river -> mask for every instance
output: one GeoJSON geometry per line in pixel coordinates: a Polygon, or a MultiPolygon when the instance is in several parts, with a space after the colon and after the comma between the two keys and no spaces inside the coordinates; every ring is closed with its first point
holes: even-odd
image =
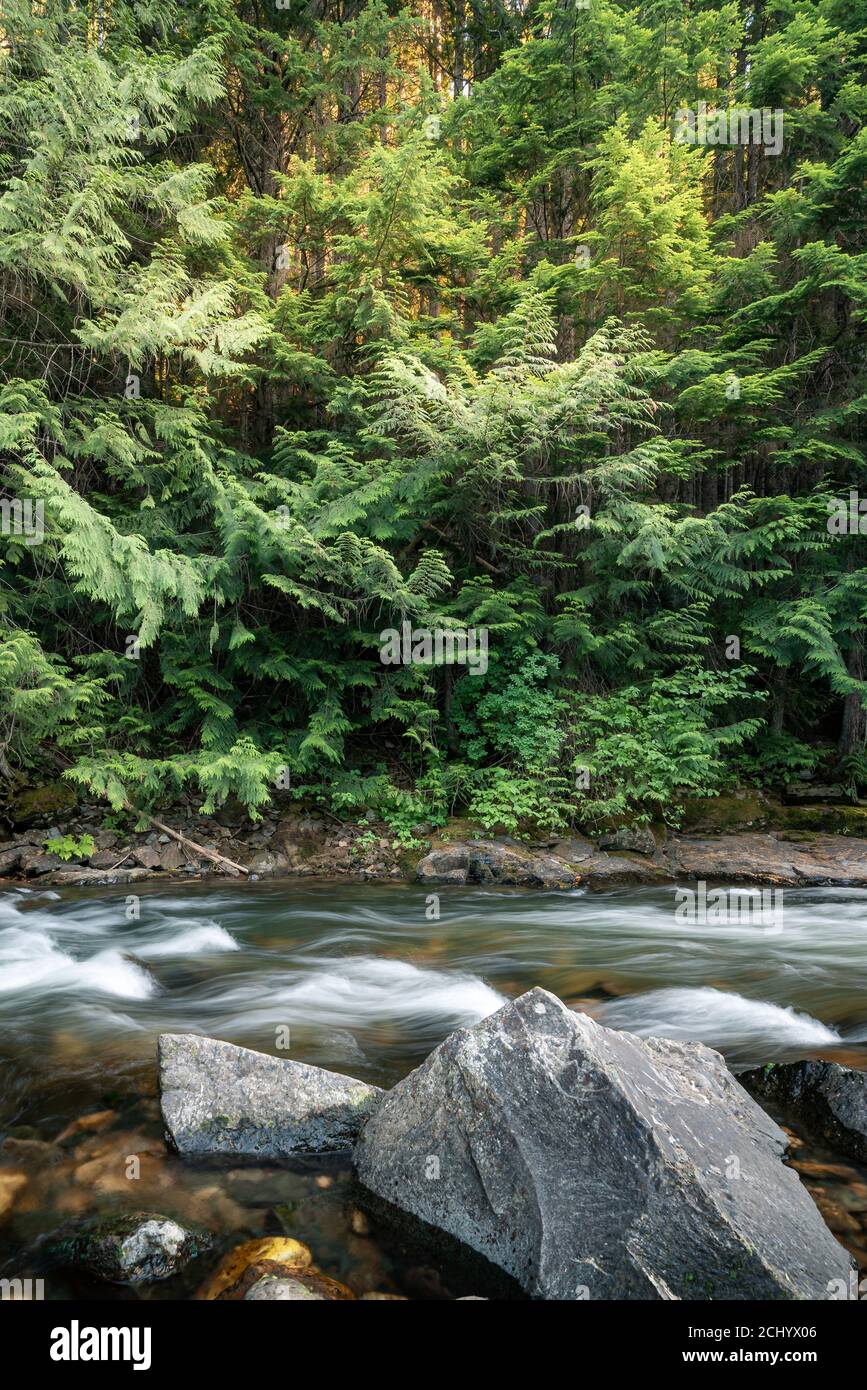
{"type": "MultiPolygon", "coordinates": [[[[677,918],[673,887],[547,893],[512,890],[440,889],[437,897],[408,884],[276,883],[233,885],[211,882],[149,888],[147,892],[17,889],[0,894],[0,1115],[0,1172],[25,1172],[29,1185],[0,1233],[0,1267],[41,1271],[47,1235],[91,1211],[135,1206],[209,1224],[225,1242],[281,1231],[310,1243],[320,1267],[356,1289],[443,1297],[441,1274],[385,1231],[367,1232],[345,1165],[309,1159],[288,1169],[187,1164],[164,1152],[154,1089],[155,1040],[160,1031],[195,1031],[358,1076],[384,1086],[394,1084],[455,1027],[472,1024],[532,985],[541,985],[610,1026],[648,1035],[701,1040],[723,1052],[733,1068],[819,1055],[867,1067],[867,890],[813,889],[787,893],[781,927],[741,922],[689,926],[677,918]],[[90,1112],[106,1112],[105,1127],[48,1148],[69,1123],[90,1112]],[[139,1155],[139,1176],[129,1177],[129,1155],[139,1155]]],[[[860,1254],[867,1215],[867,1175],[810,1146],[800,1156],[817,1190],[848,1213],[841,1236],[860,1254]]],[[[74,1275],[51,1272],[52,1296],[105,1296],[74,1275]]],[[[184,1297],[191,1289],[175,1281],[137,1296],[184,1297]]]]}

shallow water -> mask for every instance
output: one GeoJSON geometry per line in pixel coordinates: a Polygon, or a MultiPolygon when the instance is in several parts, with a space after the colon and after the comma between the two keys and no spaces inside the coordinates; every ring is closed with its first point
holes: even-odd
{"type": "MultiPolygon", "coordinates": [[[[289,1038],[286,1055],[390,1086],[456,1027],[474,1023],[532,985],[541,985],[611,1026],[651,1035],[701,1040],[723,1051],[734,1068],[821,1054],[867,1067],[867,891],[827,889],[786,892],[782,928],[749,922],[690,925],[677,920],[673,887],[561,893],[441,888],[438,920],[428,891],[405,884],[170,884],[132,898],[125,892],[8,890],[0,899],[0,1136],[12,1133],[18,1147],[0,1152],[0,1170],[27,1171],[29,1186],[4,1230],[0,1258],[38,1267],[48,1231],[88,1210],[135,1205],[209,1223],[226,1241],[279,1230],[309,1241],[322,1268],[355,1287],[438,1297],[437,1277],[382,1233],[359,1235],[350,1177],[317,1161],[285,1170],[194,1168],[164,1153],[153,1092],[155,1038],[160,1031],[198,1031],[273,1053],[289,1038]],[[105,1132],[65,1142],[60,1163],[20,1144],[54,1140],[72,1118],[102,1108],[115,1112],[105,1132]],[[121,1173],[123,1157],[143,1153],[142,1174],[134,1183],[121,1173]]],[[[57,1297],[70,1286],[55,1275],[57,1297]]],[[[173,1283],[151,1295],[172,1296],[173,1283]]]]}

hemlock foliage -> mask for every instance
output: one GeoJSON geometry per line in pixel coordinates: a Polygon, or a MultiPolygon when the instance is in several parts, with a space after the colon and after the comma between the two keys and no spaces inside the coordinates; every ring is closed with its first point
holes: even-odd
{"type": "Polygon", "coordinates": [[[674,0],[447,4],[349,0],[261,5],[254,0],[4,0],[0,23],[0,458],[0,769],[7,780],[58,769],[118,809],[156,805],[192,786],[211,810],[232,794],[254,815],[281,784],[342,814],[374,808],[403,835],[454,810],[508,831],[674,814],[683,795],[714,793],[741,780],[774,785],[823,769],[856,790],[865,783],[867,565],[859,530],[828,530],[833,501],[867,489],[865,327],[867,304],[867,11],[862,0],[674,0]],[[407,621],[417,627],[488,629],[488,669],[380,664],[379,632],[407,621]],[[784,145],[688,145],[672,138],[677,111],[706,108],[782,111],[784,145]],[[43,520],[39,538],[15,524],[14,499],[27,499],[43,520]]]}

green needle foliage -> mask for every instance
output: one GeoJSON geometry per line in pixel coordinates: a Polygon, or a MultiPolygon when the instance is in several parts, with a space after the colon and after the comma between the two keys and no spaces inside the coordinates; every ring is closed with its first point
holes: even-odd
{"type": "Polygon", "coordinates": [[[867,11],[852,0],[729,0],[500,4],[223,0],[3,0],[0,34],[0,769],[8,781],[60,771],[116,809],[158,807],[191,786],[210,811],[232,795],[255,817],[279,786],[320,801],[338,815],[376,810],[402,838],[455,810],[512,833],[676,814],[685,795],[711,795],[742,780],[773,786],[820,772],[858,792],[865,785],[867,572],[856,504],[866,495],[867,11]],[[485,669],[444,663],[383,665],[380,633],[410,628],[488,634],[485,669]],[[781,111],[783,142],[688,144],[675,137],[679,111],[781,111]]]}

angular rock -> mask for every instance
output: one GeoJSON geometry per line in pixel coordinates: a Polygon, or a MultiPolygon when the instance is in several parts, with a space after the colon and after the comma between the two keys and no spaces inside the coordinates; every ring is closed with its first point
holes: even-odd
{"type": "Polygon", "coordinates": [[[20,864],[22,855],[22,849],[18,846],[0,849],[0,877],[14,873],[18,868],[20,864]]]}
{"type": "Polygon", "coordinates": [[[96,1218],[52,1244],[52,1253],[56,1258],[85,1269],[90,1273],[109,1282],[134,1284],[159,1281],[177,1273],[194,1258],[210,1248],[213,1239],[207,1232],[187,1230],[170,1218],[150,1213],[130,1213],[107,1218],[96,1218]]]}
{"type": "Polygon", "coordinates": [[[183,867],[186,861],[182,847],[177,841],[171,841],[160,854],[160,865],[163,870],[169,872],[175,872],[183,867]]]}
{"type": "Polygon", "coordinates": [[[433,850],[418,862],[417,871],[417,880],[423,883],[440,884],[465,884],[468,880],[469,866],[470,862],[468,846],[464,844],[456,844],[433,850]]]}
{"type": "Polygon", "coordinates": [[[609,833],[601,835],[598,840],[600,849],[609,850],[629,851],[650,856],[654,855],[656,851],[656,843],[652,831],[646,826],[632,826],[624,825],[609,833]]]}
{"type": "Polygon", "coordinates": [[[113,868],[123,861],[125,856],[119,851],[109,848],[97,849],[89,858],[87,862],[90,868],[104,870],[113,868]]]}
{"type": "Polygon", "coordinates": [[[559,840],[556,847],[557,857],[576,869],[581,877],[581,882],[590,889],[605,889],[615,885],[669,881],[673,876],[672,871],[664,862],[660,863],[646,855],[630,857],[628,852],[614,854],[598,849],[588,840],[574,836],[566,840],[559,840]]]}
{"type": "Polygon", "coordinates": [[[154,869],[160,867],[160,855],[152,845],[144,844],[133,848],[132,853],[132,859],[143,868],[150,869],[154,869]]]}
{"type": "Polygon", "coordinates": [[[499,883],[511,885],[566,889],[576,886],[580,881],[579,875],[554,856],[530,851],[519,845],[480,840],[469,844],[470,858],[469,878],[475,883],[499,883]]]}
{"type": "Polygon", "coordinates": [[[228,1043],[194,1035],[163,1035],[159,1038],[159,1076],[161,1109],[169,1138],[181,1154],[244,1154],[277,1157],[298,1153],[349,1150],[381,1096],[380,1088],[316,1067],[251,1051],[228,1043]]]}
{"type": "Polygon", "coordinates": [[[283,853],[288,853],[291,847],[298,846],[309,848],[321,847],[327,838],[328,831],[325,823],[320,817],[304,814],[290,814],[280,819],[274,834],[274,842],[283,853]]]}
{"type": "Polygon", "coordinates": [[[289,864],[287,857],[283,854],[262,849],[258,852],[248,861],[247,868],[251,874],[256,874],[261,877],[273,876],[285,871],[289,864]]]}
{"type": "Polygon", "coordinates": [[[456,1031],[383,1099],[362,1132],[355,1154],[358,1177],[377,1196],[457,1238],[514,1277],[532,1297],[551,1299],[827,1299],[830,1280],[848,1277],[853,1261],[828,1231],[795,1173],[780,1161],[787,1137],[733,1079],[720,1056],[702,1045],[640,1039],[604,1028],[536,988],[473,1027],[456,1031]]]}
{"type": "Polygon", "coordinates": [[[808,1061],[792,1064],[779,1064],[740,1074],[737,1080],[752,1093],[777,1104],[803,1122],[813,1133],[827,1141],[831,1148],[863,1163],[867,1163],[867,1074],[827,1061],[808,1061]]]}
{"type": "Polygon", "coordinates": [[[34,850],[26,851],[21,855],[20,868],[27,877],[38,877],[63,867],[64,861],[52,853],[46,853],[34,848],[34,850]]]}

